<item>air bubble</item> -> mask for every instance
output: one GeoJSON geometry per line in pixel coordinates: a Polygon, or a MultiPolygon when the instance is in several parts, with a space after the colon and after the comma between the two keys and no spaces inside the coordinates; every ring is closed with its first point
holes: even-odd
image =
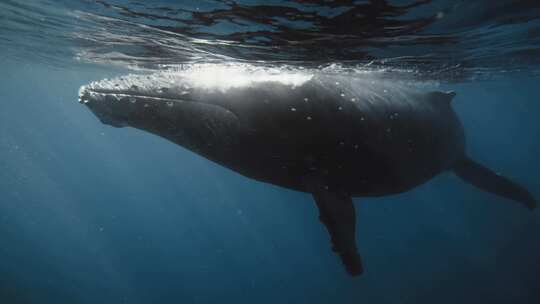
{"type": "Polygon", "coordinates": [[[173,102],[172,101],[168,101],[167,103],[166,101],[166,105],[169,107],[172,107],[173,106],[173,102]]]}
{"type": "Polygon", "coordinates": [[[304,101],[307,102],[310,100],[306,97],[305,99],[304,97],[304,101]]]}
{"type": "Polygon", "coordinates": [[[131,104],[132,102],[132,104],[136,103],[136,98],[132,97],[129,97],[128,99],[131,104]]]}
{"type": "Polygon", "coordinates": [[[308,120],[312,120],[312,117],[311,116],[307,116],[306,119],[308,120]]]}
{"type": "Polygon", "coordinates": [[[297,111],[296,110],[296,108],[292,107],[290,110],[293,112],[297,111]]]}
{"type": "Polygon", "coordinates": [[[343,93],[340,94],[341,97],[345,97],[345,94],[343,93]]]}
{"type": "Polygon", "coordinates": [[[338,109],[340,111],[343,109],[342,106],[338,106],[337,110],[338,109]]]}

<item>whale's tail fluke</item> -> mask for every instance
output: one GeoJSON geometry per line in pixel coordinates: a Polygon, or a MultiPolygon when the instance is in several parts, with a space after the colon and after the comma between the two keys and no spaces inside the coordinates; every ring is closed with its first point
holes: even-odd
{"type": "Polygon", "coordinates": [[[528,209],[532,210],[536,208],[537,202],[530,192],[522,186],[500,175],[485,167],[466,157],[457,162],[453,169],[455,174],[467,182],[485,191],[516,201],[525,205],[528,209]]]}

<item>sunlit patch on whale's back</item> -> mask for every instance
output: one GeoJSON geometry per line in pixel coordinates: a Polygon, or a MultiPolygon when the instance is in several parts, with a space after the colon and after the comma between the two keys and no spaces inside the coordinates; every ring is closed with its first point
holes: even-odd
{"type": "Polygon", "coordinates": [[[278,68],[255,67],[255,66],[243,64],[231,64],[227,65],[221,64],[199,64],[195,65],[189,65],[186,69],[179,71],[165,72],[172,73],[173,77],[182,77],[189,83],[195,87],[207,89],[213,89],[225,91],[231,88],[246,87],[259,83],[268,82],[275,82],[295,87],[303,84],[308,81],[313,77],[313,73],[297,70],[289,70],[278,68]]]}

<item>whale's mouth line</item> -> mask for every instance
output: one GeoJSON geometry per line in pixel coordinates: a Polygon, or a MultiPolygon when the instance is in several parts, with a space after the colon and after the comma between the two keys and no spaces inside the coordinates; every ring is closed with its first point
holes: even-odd
{"type": "Polygon", "coordinates": [[[79,102],[85,104],[90,102],[98,96],[103,97],[112,97],[118,101],[126,101],[130,102],[135,103],[139,100],[158,102],[186,102],[193,101],[186,98],[187,96],[181,98],[173,97],[169,97],[157,96],[149,94],[140,94],[133,92],[118,91],[107,89],[103,89],[91,88],[87,86],[83,86],[79,91],[79,102]]]}

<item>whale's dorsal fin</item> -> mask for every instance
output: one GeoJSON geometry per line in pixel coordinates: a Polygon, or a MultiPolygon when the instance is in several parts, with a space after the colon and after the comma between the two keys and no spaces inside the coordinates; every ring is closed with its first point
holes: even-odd
{"type": "Polygon", "coordinates": [[[525,205],[528,209],[533,210],[536,206],[537,202],[530,192],[522,186],[504,177],[481,165],[466,157],[457,162],[453,169],[457,176],[458,176],[467,182],[483,190],[515,201],[525,205]]]}
{"type": "Polygon", "coordinates": [[[453,91],[448,91],[444,92],[438,91],[433,91],[428,93],[430,100],[434,101],[435,102],[444,102],[448,104],[450,104],[450,103],[456,95],[457,94],[453,91]]]}
{"type": "Polygon", "coordinates": [[[324,182],[320,182],[315,179],[306,183],[307,190],[311,192],[318,208],[320,221],[326,226],[331,238],[332,248],[340,257],[347,271],[350,275],[355,276],[362,274],[363,270],[361,259],[357,251],[356,242],[356,217],[355,210],[352,199],[349,195],[328,189],[324,182]]]}

